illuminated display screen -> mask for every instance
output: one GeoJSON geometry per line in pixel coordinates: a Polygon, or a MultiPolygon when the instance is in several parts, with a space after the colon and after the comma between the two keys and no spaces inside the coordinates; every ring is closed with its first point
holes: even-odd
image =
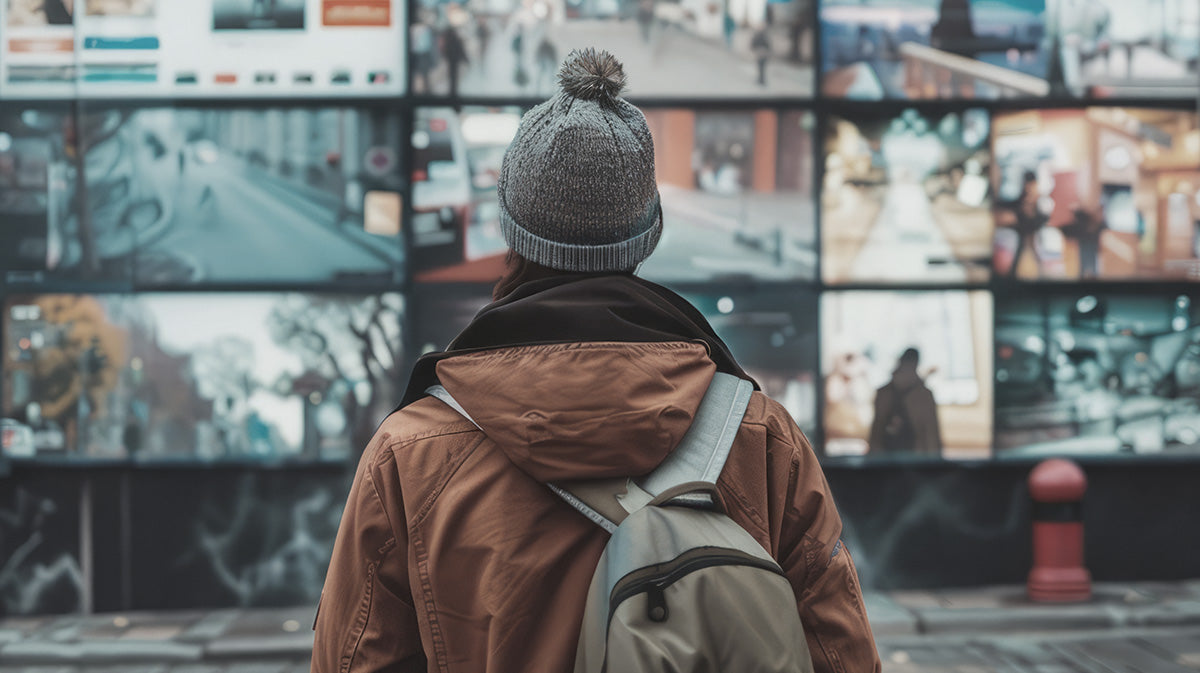
{"type": "Polygon", "coordinates": [[[141,295],[47,295],[7,297],[4,308],[3,416],[30,430],[33,455],[74,458],[156,460],[337,460],[361,449],[395,401],[404,301],[397,293],[374,296],[287,294],[145,294],[141,295]]]}
{"type": "Polygon", "coordinates": [[[321,95],[394,95],[403,92],[406,75],[404,70],[405,4],[397,0],[213,0],[202,2],[167,0],[1,0],[0,9],[0,89],[4,98],[63,98],[76,96],[189,97],[237,96],[294,97],[321,95]]]}
{"type": "Polygon", "coordinates": [[[409,34],[413,92],[443,96],[494,96],[544,98],[557,90],[556,74],[561,61],[572,48],[593,47],[614,53],[630,75],[627,94],[636,97],[697,97],[746,98],[811,96],[814,87],[812,0],[730,0],[724,4],[699,0],[494,0],[478,3],[446,3],[418,0],[409,34]]]}
{"type": "Polygon", "coordinates": [[[1049,94],[1044,20],[1046,0],[823,0],[820,11],[822,47],[822,89],[826,96],[869,100],[888,99],[1036,97],[1049,94]]]}
{"type": "Polygon", "coordinates": [[[782,405],[808,437],[816,437],[817,363],[817,329],[812,318],[817,312],[816,292],[781,288],[746,290],[712,287],[706,290],[683,292],[683,297],[698,308],[744,369],[759,385],[763,392],[782,405]]]}
{"type": "Polygon", "coordinates": [[[989,138],[989,116],[986,110],[974,109],[940,115],[923,115],[911,109],[896,117],[851,121],[834,116],[827,127],[822,213],[823,277],[828,283],[883,282],[984,282],[988,281],[992,234],[989,138]]]}
{"type": "Polygon", "coordinates": [[[829,456],[863,455],[872,456],[912,454],[948,458],[987,458],[992,442],[992,294],[979,291],[930,291],[916,292],[826,292],[821,299],[824,451],[829,456]]]}
{"type": "Polygon", "coordinates": [[[1150,296],[1060,291],[1040,298],[1031,297],[1002,301],[997,305],[996,344],[997,454],[1010,456],[1091,455],[1150,455],[1200,451],[1200,313],[1196,293],[1161,293],[1150,296]]]}
{"type": "Polygon", "coordinates": [[[1069,98],[1160,97],[1195,98],[1200,40],[1200,5],[1192,0],[1157,0],[1153,3],[1126,0],[826,0],[821,3],[822,89],[827,96],[866,100],[950,98],[1069,98]]]}
{"type": "MultiPolygon", "coordinates": [[[[664,232],[657,249],[641,267],[641,275],[656,281],[689,282],[747,279],[779,281],[814,278],[816,266],[814,205],[811,193],[813,178],[812,114],[804,111],[648,109],[645,117],[655,141],[655,166],[663,204],[664,232]]],[[[459,114],[448,108],[419,108],[413,135],[413,239],[417,281],[494,281],[501,273],[506,246],[500,233],[496,186],[503,155],[520,122],[520,108],[465,108],[459,114]]]]}
{"type": "MultiPolygon", "coordinates": [[[[0,112],[0,222],[0,267],[8,278],[44,272],[61,254],[60,238],[56,233],[66,227],[68,222],[78,219],[76,203],[78,188],[76,159],[73,149],[68,149],[65,138],[74,137],[75,119],[66,107],[59,109],[26,109],[20,112],[0,112]]],[[[126,265],[110,269],[106,275],[128,280],[130,270],[126,265]]]]}
{"type": "Polygon", "coordinates": [[[32,110],[0,117],[0,212],[19,225],[1,230],[14,265],[5,267],[11,278],[131,281],[139,287],[177,284],[392,281],[402,275],[400,127],[396,114],[342,109],[287,108],[235,109],[142,108],[138,109],[89,109],[80,116],[77,137],[71,119],[61,113],[32,110]],[[82,155],[63,141],[65,128],[82,141],[82,155]]]}
{"type": "Polygon", "coordinates": [[[1054,95],[1100,98],[1133,97],[1166,97],[1195,98],[1200,75],[1197,64],[1200,53],[1200,4],[1192,0],[1156,0],[1152,2],[1132,2],[1128,0],[1046,0],[1046,30],[1053,55],[1047,75],[1054,95]]]}
{"type": "Polygon", "coordinates": [[[1085,109],[1033,110],[998,114],[995,119],[993,145],[996,225],[994,265],[998,275],[1025,280],[1075,280],[1200,279],[1200,132],[1194,112],[1116,108],[1089,108],[1085,109]]]}

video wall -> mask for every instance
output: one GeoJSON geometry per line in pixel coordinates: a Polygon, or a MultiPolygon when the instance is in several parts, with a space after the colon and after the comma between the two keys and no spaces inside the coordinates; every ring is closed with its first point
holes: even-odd
{"type": "Polygon", "coordinates": [[[626,66],[629,99],[645,111],[665,213],[662,242],[639,272],[695,303],[763,390],[785,406],[827,462],[1024,459],[1051,456],[1139,457],[1200,454],[1200,8],[1196,0],[613,0],[197,0],[0,0],[0,433],[4,456],[16,461],[340,464],[352,461],[397,400],[417,356],[444,348],[488,301],[505,262],[495,191],[501,163],[525,111],[555,91],[557,66],[573,47],[610,49],[626,66]]]}

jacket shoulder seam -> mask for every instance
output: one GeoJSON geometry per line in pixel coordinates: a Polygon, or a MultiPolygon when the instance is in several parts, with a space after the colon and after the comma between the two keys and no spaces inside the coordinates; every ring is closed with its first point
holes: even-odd
{"type": "Polygon", "coordinates": [[[410,530],[416,530],[423,522],[424,518],[428,515],[436,501],[460,468],[475,452],[487,437],[480,432],[479,437],[467,448],[455,460],[449,467],[445,475],[425,497],[417,511],[413,516],[410,522],[410,530]]]}
{"type": "Polygon", "coordinates": [[[395,455],[390,451],[384,451],[382,456],[376,459],[369,470],[365,471],[364,478],[368,481],[376,501],[379,506],[391,532],[389,538],[378,550],[381,557],[396,543],[395,525],[386,502],[380,493],[376,481],[375,472],[389,460],[395,461],[395,455]]]}
{"type": "MultiPolygon", "coordinates": [[[[389,440],[383,447],[387,451],[381,452],[389,454],[420,441],[432,438],[477,432],[481,432],[476,426],[466,421],[443,424],[419,433],[396,436],[389,440]]],[[[382,457],[378,459],[378,464],[382,464],[386,459],[382,457]]]]}

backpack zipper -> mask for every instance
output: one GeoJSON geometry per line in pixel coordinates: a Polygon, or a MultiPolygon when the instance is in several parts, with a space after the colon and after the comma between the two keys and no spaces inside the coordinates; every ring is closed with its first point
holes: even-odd
{"type": "Polygon", "coordinates": [[[643,568],[628,574],[615,585],[610,597],[609,614],[610,619],[619,605],[630,598],[642,593],[648,594],[647,617],[656,622],[664,622],[669,616],[665,598],[665,589],[690,573],[714,566],[746,566],[768,571],[786,577],[780,566],[774,562],[737,550],[714,547],[699,547],[689,550],[672,561],[643,568]]]}

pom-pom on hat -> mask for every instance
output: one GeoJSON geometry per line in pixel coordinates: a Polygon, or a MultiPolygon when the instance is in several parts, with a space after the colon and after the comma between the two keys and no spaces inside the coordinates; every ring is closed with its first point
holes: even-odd
{"type": "Polygon", "coordinates": [[[608,52],[589,49],[571,51],[558,72],[560,92],[525,114],[504,158],[498,183],[501,228],[507,244],[517,253],[531,261],[560,270],[586,272],[624,271],[633,269],[654,251],[662,231],[661,203],[655,180],[653,143],[643,113],[619,97],[627,81],[621,63],[608,52]]]}

